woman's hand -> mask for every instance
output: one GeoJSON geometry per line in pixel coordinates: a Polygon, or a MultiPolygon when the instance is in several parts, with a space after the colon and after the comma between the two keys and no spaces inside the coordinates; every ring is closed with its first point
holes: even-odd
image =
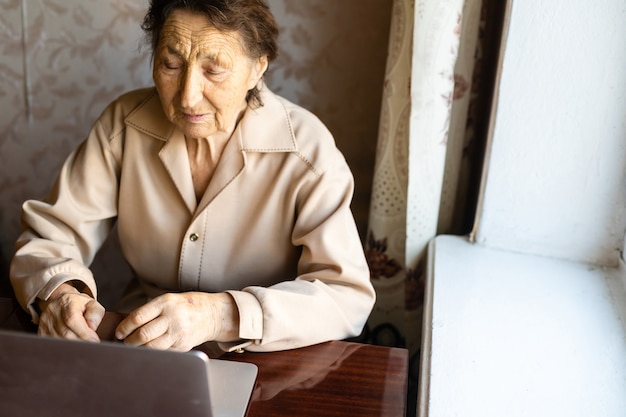
{"type": "Polygon", "coordinates": [[[79,339],[96,342],[100,341],[96,331],[104,316],[105,308],[93,298],[86,294],[81,293],[69,283],[63,283],[53,292],[47,300],[38,302],[41,310],[38,334],[74,339],[79,339]]]}
{"type": "Polygon", "coordinates": [[[170,293],[159,296],[130,313],[118,326],[115,334],[116,338],[131,346],[144,346],[159,349],[169,349],[181,351],[187,351],[207,341],[233,341],[238,339],[239,318],[237,308],[233,298],[226,293],[185,292],[187,293],[170,293]]]}

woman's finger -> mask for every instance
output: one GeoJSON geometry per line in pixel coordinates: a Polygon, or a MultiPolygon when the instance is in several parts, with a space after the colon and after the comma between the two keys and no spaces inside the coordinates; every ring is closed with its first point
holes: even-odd
{"type": "MultiPolygon", "coordinates": [[[[155,343],[160,346],[164,341],[162,340],[156,343],[156,341],[169,333],[169,321],[167,317],[163,316],[158,316],[158,317],[139,327],[126,337],[123,339],[125,344],[133,346],[142,346],[155,347],[155,343]]],[[[169,347],[168,345],[165,349],[169,347]]]]}
{"type": "Polygon", "coordinates": [[[104,317],[105,313],[105,309],[100,303],[95,300],[91,300],[85,307],[84,317],[89,327],[95,332],[98,328],[104,317]]]}
{"type": "Polygon", "coordinates": [[[162,308],[152,300],[144,305],[131,312],[127,317],[118,324],[115,333],[115,337],[119,340],[124,340],[140,328],[146,324],[160,316],[162,312],[162,308]]]}
{"type": "MultiPolygon", "coordinates": [[[[77,337],[84,340],[99,342],[99,338],[95,330],[90,327],[85,316],[87,305],[94,301],[92,298],[83,294],[78,294],[69,296],[67,301],[61,303],[61,311],[62,325],[58,326],[57,331],[63,332],[62,337],[71,338],[77,337]]],[[[98,307],[91,307],[96,309],[98,307]]]]}

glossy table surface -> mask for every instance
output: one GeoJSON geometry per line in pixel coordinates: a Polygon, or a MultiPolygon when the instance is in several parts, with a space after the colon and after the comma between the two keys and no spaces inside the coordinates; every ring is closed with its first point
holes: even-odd
{"type": "MultiPolygon", "coordinates": [[[[220,355],[220,359],[254,363],[258,368],[258,375],[248,411],[247,417],[288,416],[340,416],[344,417],[357,416],[362,417],[373,416],[397,417],[405,416],[408,368],[408,351],[402,349],[339,341],[332,341],[308,347],[280,352],[262,353],[227,353],[220,355]]],[[[21,312],[9,301],[0,299],[0,327],[5,329],[33,331],[33,327],[21,312]]],[[[102,339],[110,339],[120,316],[108,312],[99,331],[102,339]]],[[[201,346],[198,350],[203,350],[211,357],[216,357],[216,353],[201,346]]]]}

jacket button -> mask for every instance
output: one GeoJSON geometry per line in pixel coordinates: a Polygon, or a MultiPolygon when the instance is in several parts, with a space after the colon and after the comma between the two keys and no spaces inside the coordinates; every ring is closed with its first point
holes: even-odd
{"type": "Polygon", "coordinates": [[[197,241],[199,238],[199,237],[196,233],[192,233],[189,237],[189,239],[193,242],[197,241]]]}

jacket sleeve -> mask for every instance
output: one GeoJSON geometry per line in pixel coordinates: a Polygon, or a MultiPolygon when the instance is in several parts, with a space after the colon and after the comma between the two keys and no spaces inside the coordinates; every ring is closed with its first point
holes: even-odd
{"type": "Polygon", "coordinates": [[[297,277],[266,288],[253,286],[240,291],[230,291],[239,306],[242,338],[254,340],[246,349],[256,351],[284,350],[319,343],[330,340],[339,340],[359,335],[363,328],[375,301],[375,293],[371,284],[368,266],[350,207],[354,185],[352,175],[342,155],[335,149],[330,162],[325,164],[325,171],[316,173],[300,184],[296,221],[292,232],[292,244],[301,248],[297,277]],[[262,337],[258,338],[260,332],[246,331],[247,324],[262,321],[262,337]]]}
{"type": "Polygon", "coordinates": [[[88,267],[112,228],[117,211],[116,203],[118,163],[111,150],[112,130],[101,118],[94,126],[88,137],[66,160],[47,198],[41,201],[31,200],[25,202],[22,207],[22,232],[16,244],[16,251],[10,266],[10,279],[20,305],[31,314],[34,322],[38,323],[38,314],[33,305],[37,298],[46,300],[61,283],[72,281],[83,291],[97,298],[97,288],[91,272],[88,267]]]}

